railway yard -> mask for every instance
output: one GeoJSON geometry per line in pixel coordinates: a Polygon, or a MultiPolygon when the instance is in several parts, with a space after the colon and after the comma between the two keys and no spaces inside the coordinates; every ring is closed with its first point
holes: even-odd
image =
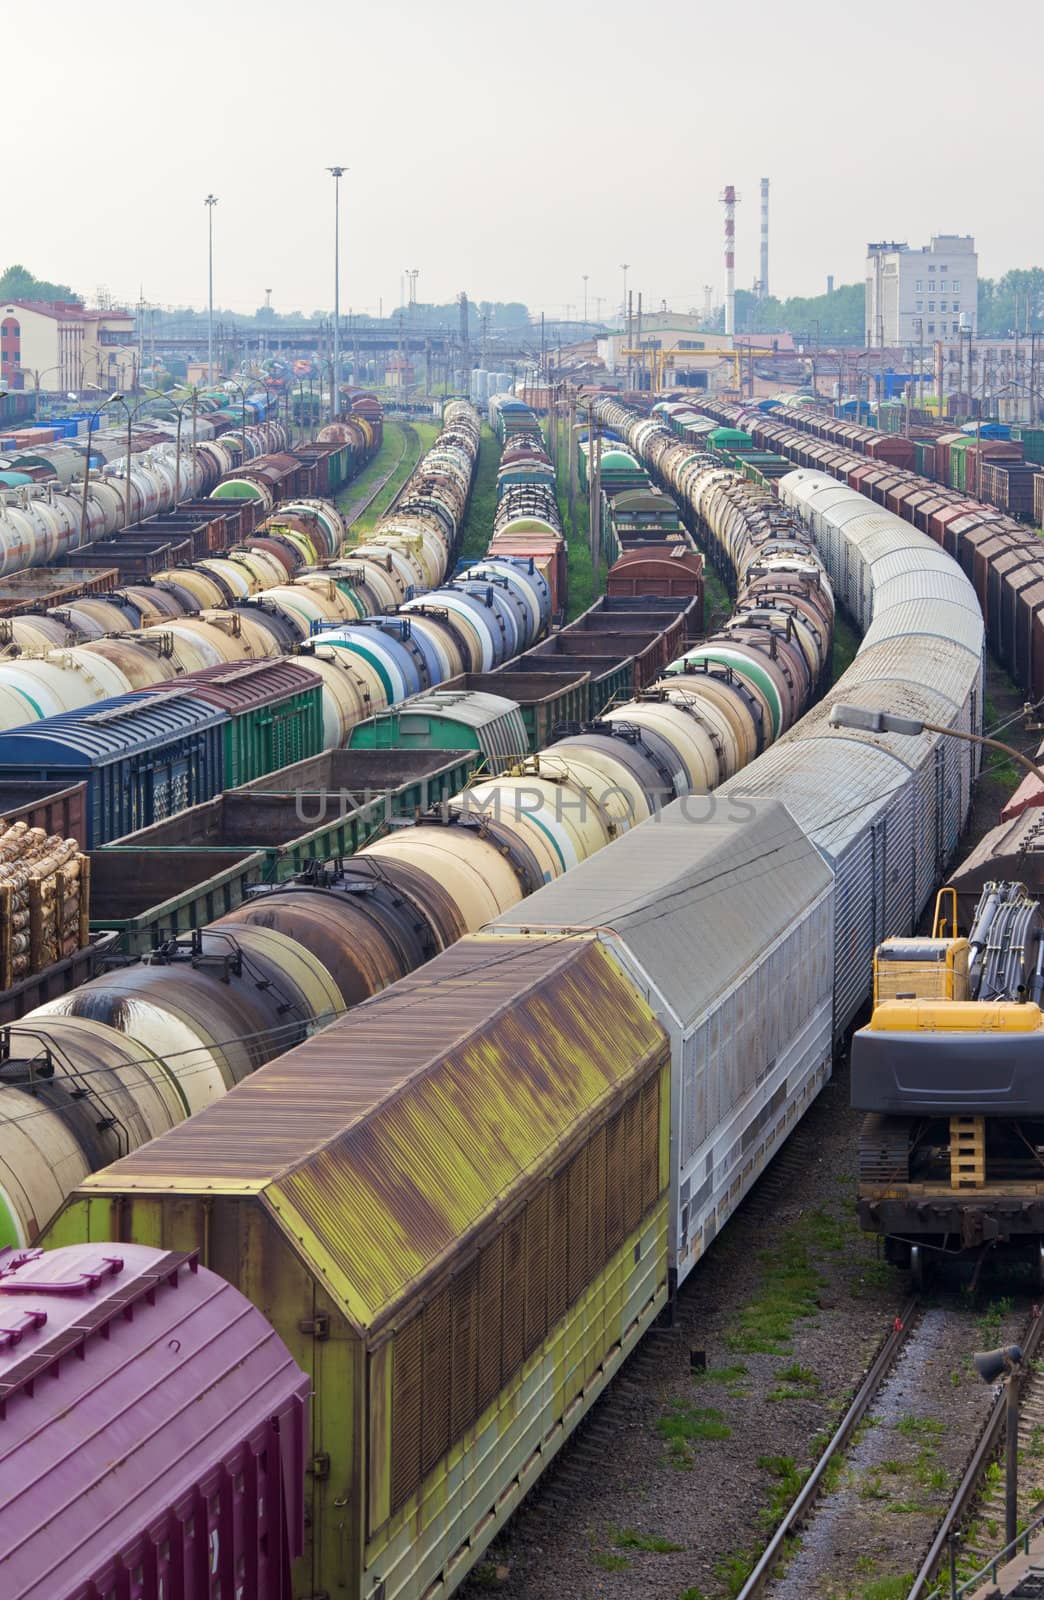
{"type": "Polygon", "coordinates": [[[174,406],[166,428],[100,429],[95,462],[67,435],[4,449],[29,484],[0,491],[0,1453],[10,1493],[0,1512],[0,1594],[30,1598],[188,1595],[428,1600],[437,1596],[902,1599],[986,1570],[1014,1533],[999,1460],[1010,1353],[981,1381],[972,1353],[1022,1349],[1019,1527],[1034,1526],[1044,1494],[1044,1395],[1035,1363],[1044,1272],[1044,1107],[1037,1081],[1044,1000],[1044,778],[1032,772],[1044,686],[1044,570],[1038,526],[1008,510],[1018,451],[929,421],[901,433],[854,423],[813,396],[763,402],[577,388],[447,399],[428,420],[388,414],[376,392],[345,384],[328,422],[296,428],[262,387],[231,402],[219,385],[194,396],[192,443],[174,406]],[[62,1463],[76,1460],[76,1511],[64,1515],[62,1463]]]}

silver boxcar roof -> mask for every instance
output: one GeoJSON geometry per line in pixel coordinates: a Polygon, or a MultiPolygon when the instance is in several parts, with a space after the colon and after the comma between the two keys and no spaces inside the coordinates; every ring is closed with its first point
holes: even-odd
{"type": "Polygon", "coordinates": [[[684,1025],[701,1014],[711,1000],[748,968],[759,950],[767,947],[832,886],[832,872],[783,806],[768,797],[729,803],[715,793],[678,800],[560,879],[545,886],[491,924],[486,933],[588,928],[616,931],[684,1025]]]}

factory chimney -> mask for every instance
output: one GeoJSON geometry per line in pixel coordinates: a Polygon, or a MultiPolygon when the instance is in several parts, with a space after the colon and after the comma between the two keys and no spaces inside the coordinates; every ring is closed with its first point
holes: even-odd
{"type": "Polygon", "coordinates": [[[725,230],[724,235],[725,257],[725,335],[730,336],[735,333],[735,206],[739,198],[733,185],[727,185],[719,197],[725,208],[725,230]]]}
{"type": "Polygon", "coordinates": [[[826,291],[828,295],[832,295],[834,291],[834,276],[828,273],[826,282],[827,284],[827,289],[826,291]]]}
{"type": "Polygon", "coordinates": [[[760,275],[759,298],[768,298],[769,291],[769,178],[762,178],[760,187],[761,199],[760,275]]]}

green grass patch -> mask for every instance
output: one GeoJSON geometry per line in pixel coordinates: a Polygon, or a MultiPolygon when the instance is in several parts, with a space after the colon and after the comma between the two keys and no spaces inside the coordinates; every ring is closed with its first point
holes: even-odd
{"type": "Polygon", "coordinates": [[[738,1553],[727,1557],[717,1563],[713,1570],[715,1577],[724,1589],[729,1600],[735,1600],[749,1577],[754,1565],[754,1556],[744,1553],[738,1553]]]}
{"type": "Polygon", "coordinates": [[[887,1577],[876,1580],[863,1588],[861,1592],[860,1600],[905,1600],[913,1581],[913,1573],[908,1573],[900,1576],[887,1577]]]}
{"type": "Polygon", "coordinates": [[[390,477],[372,503],[353,524],[349,532],[350,545],[364,542],[407,480],[423,454],[431,447],[440,430],[438,424],[412,420],[408,422],[385,423],[385,434],[381,450],[367,471],[349,485],[340,500],[342,507],[347,508],[361,500],[393,463],[399,461],[390,477]],[[382,461],[391,428],[395,430],[390,455],[382,461]],[[406,447],[402,459],[398,460],[404,433],[406,438],[406,447]],[[373,467],[379,469],[370,476],[373,467]]]}
{"type": "Polygon", "coordinates": [[[663,1416],[655,1424],[657,1434],[669,1444],[671,1460],[678,1466],[691,1466],[694,1459],[693,1445],[702,1441],[722,1440],[731,1437],[732,1430],[724,1420],[720,1411],[712,1407],[696,1407],[683,1401],[674,1401],[663,1416]]]}
{"type": "Polygon", "coordinates": [[[759,1512],[759,1521],[770,1531],[775,1529],[796,1498],[804,1483],[807,1475],[798,1468],[792,1457],[779,1455],[762,1455],[757,1458],[757,1466],[769,1475],[771,1484],[768,1502],[759,1512]]]}
{"type": "Polygon", "coordinates": [[[799,1226],[786,1231],[771,1251],[763,1252],[759,1258],[765,1267],[758,1297],[741,1309],[737,1331],[729,1337],[730,1346],[738,1353],[787,1354],[795,1325],[812,1317],[818,1309],[817,1297],[823,1285],[823,1280],[813,1261],[806,1235],[799,1226]]]}
{"type": "Polygon", "coordinates": [[[694,1382],[703,1383],[719,1382],[726,1384],[735,1383],[749,1375],[749,1370],[744,1364],[734,1364],[715,1368],[708,1368],[693,1373],[694,1382]]]}
{"type": "Polygon", "coordinates": [[[1013,1303],[1010,1297],[1001,1297],[991,1302],[984,1310],[978,1322],[979,1336],[985,1349],[999,1345],[1001,1338],[1002,1321],[1011,1313],[1013,1303]]]}
{"type": "Polygon", "coordinates": [[[616,1572],[629,1569],[631,1563],[627,1557],[613,1552],[595,1552],[594,1559],[597,1565],[607,1572],[616,1572]]]}
{"type": "Polygon", "coordinates": [[[858,633],[839,612],[835,612],[831,662],[832,677],[835,683],[852,664],[859,647],[860,637],[858,633]]]}
{"type": "Polygon", "coordinates": [[[474,483],[463,528],[461,551],[462,559],[474,560],[485,557],[492,534],[496,503],[496,483],[501,454],[500,443],[488,425],[483,422],[474,483]]]}
{"type": "Polygon", "coordinates": [[[945,1426],[940,1420],[929,1417],[907,1416],[895,1425],[897,1431],[907,1437],[928,1437],[942,1435],[945,1431],[945,1426]]]}
{"type": "Polygon", "coordinates": [[[611,1542],[618,1548],[629,1549],[662,1554],[680,1551],[685,1547],[661,1536],[642,1533],[636,1530],[613,1528],[611,1532],[611,1542]]]}
{"type": "Polygon", "coordinates": [[[678,1595],[677,1600],[707,1600],[707,1598],[702,1590],[696,1584],[688,1587],[678,1595]]]}
{"type": "Polygon", "coordinates": [[[899,1515],[922,1515],[930,1513],[930,1508],[917,1500],[910,1499],[906,1500],[897,1500],[889,1502],[887,1509],[891,1513],[899,1515]]]}

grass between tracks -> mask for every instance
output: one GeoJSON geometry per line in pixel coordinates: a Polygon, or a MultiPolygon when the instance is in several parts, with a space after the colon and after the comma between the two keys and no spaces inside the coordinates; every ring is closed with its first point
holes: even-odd
{"type": "Polygon", "coordinates": [[[483,422],[475,479],[464,524],[460,556],[467,560],[481,559],[487,552],[492,533],[496,503],[496,483],[501,452],[499,442],[487,424],[483,422]]]}
{"type": "Polygon", "coordinates": [[[372,503],[353,525],[349,533],[350,543],[360,543],[369,535],[415,467],[422,454],[430,448],[439,430],[435,423],[414,420],[407,425],[390,419],[386,423],[381,449],[362,475],[351,483],[339,498],[339,504],[345,509],[363,498],[399,458],[404,431],[406,435],[406,448],[398,465],[372,503]]]}
{"type": "Polygon", "coordinates": [[[591,553],[588,503],[585,495],[578,490],[575,501],[575,516],[571,520],[569,512],[569,479],[567,450],[564,443],[558,465],[556,484],[560,515],[567,542],[568,603],[567,620],[572,620],[586,610],[605,589],[608,564],[602,558],[596,574],[591,553]]]}

